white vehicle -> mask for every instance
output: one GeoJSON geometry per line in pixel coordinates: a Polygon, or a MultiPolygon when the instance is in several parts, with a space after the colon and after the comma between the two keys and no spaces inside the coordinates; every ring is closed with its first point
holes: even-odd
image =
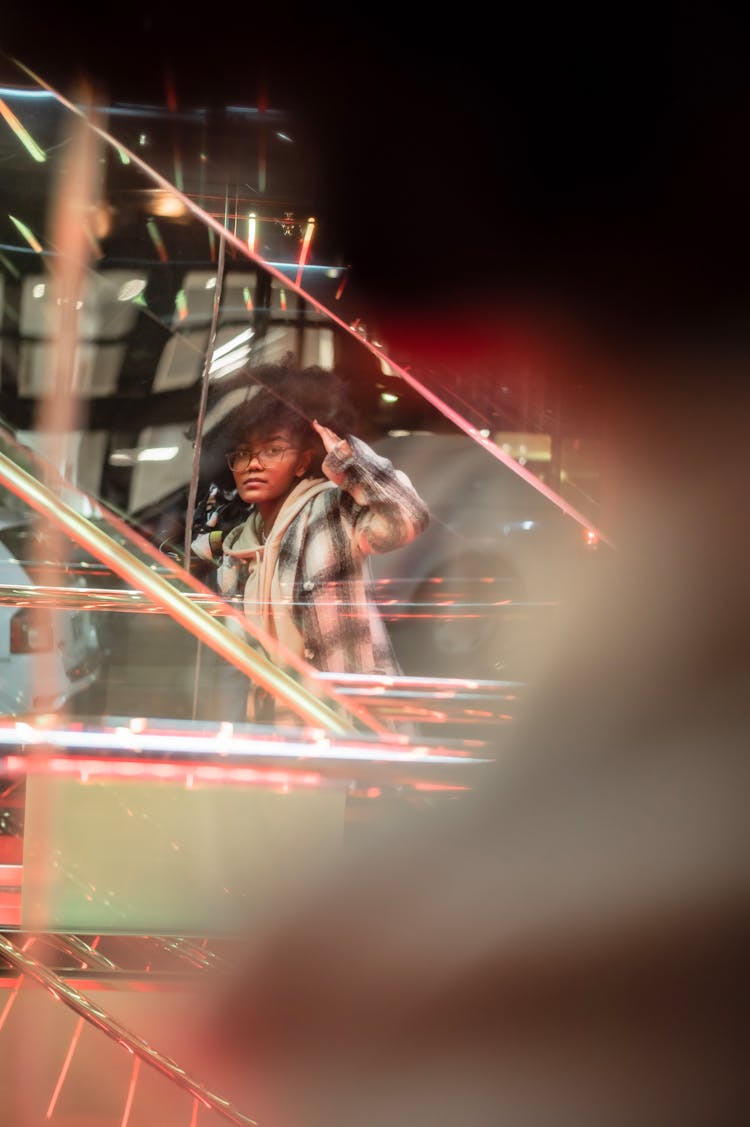
{"type": "MultiPolygon", "coordinates": [[[[101,661],[101,654],[95,625],[90,611],[58,609],[53,605],[35,605],[33,593],[39,582],[34,576],[38,551],[34,551],[34,527],[27,518],[20,519],[11,509],[0,513],[0,715],[17,717],[62,709],[71,698],[95,685],[101,661]]],[[[71,568],[66,570],[57,565],[58,582],[61,587],[84,586],[86,581],[71,568]]]]}

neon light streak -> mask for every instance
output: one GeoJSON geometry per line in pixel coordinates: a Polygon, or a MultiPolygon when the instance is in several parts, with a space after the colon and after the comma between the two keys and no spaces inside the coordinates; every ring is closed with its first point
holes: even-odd
{"type": "Polygon", "coordinates": [[[315,225],[315,221],[314,217],[308,218],[298,261],[298,268],[296,280],[296,285],[300,287],[301,283],[303,270],[308,257],[310,245],[315,225]]]}
{"type": "Polygon", "coordinates": [[[51,1119],[61,1090],[72,1060],[84,1023],[84,1017],[79,1017],[64,1061],[52,1096],[46,1114],[46,1119],[51,1119]]]}
{"type": "Polygon", "coordinates": [[[5,120],[18,138],[33,158],[35,160],[40,163],[46,161],[46,154],[37,144],[4,100],[0,97],[0,114],[5,120]]]}
{"type": "Polygon", "coordinates": [[[23,982],[24,976],[20,975],[0,1015],[0,1031],[2,1029],[23,982]]]}
{"type": "Polygon", "coordinates": [[[33,250],[41,254],[44,249],[28,226],[14,216],[9,213],[9,217],[19,232],[29,244],[33,250]]]}
{"type": "Polygon", "coordinates": [[[182,288],[176,295],[175,300],[175,307],[179,321],[185,320],[188,314],[188,306],[185,292],[182,288]]]}
{"type": "MultiPolygon", "coordinates": [[[[215,741],[182,735],[169,736],[156,734],[141,737],[135,746],[127,747],[127,741],[113,733],[99,732],[81,733],[69,728],[57,731],[45,730],[32,742],[65,750],[90,748],[99,756],[108,750],[142,755],[147,751],[180,755],[181,762],[154,762],[149,760],[49,757],[40,769],[51,774],[86,771],[95,775],[103,773],[150,778],[177,779],[183,777],[187,767],[198,781],[208,777],[247,779],[250,783],[266,779],[279,784],[292,779],[312,785],[320,783],[320,776],[312,767],[309,772],[289,775],[281,769],[269,772],[265,765],[262,772],[240,762],[233,763],[228,757],[249,754],[262,759],[289,759],[296,763],[300,758],[347,762],[388,763],[460,764],[468,760],[454,753],[445,754],[405,742],[400,745],[404,750],[390,750],[381,745],[376,748],[351,746],[324,747],[321,743],[301,743],[293,739],[280,743],[271,742],[264,748],[238,737],[230,750],[217,747],[215,741]],[[221,767],[211,766],[210,756],[221,754],[221,767]],[[195,761],[196,753],[207,756],[204,762],[195,761]]],[[[37,768],[35,760],[22,756],[8,755],[3,762],[3,768],[14,774],[33,773],[37,768]]],[[[3,732],[1,743],[12,743],[13,733],[3,732]]]]}
{"type": "Polygon", "coordinates": [[[138,1075],[141,1063],[139,1057],[134,1057],[133,1067],[130,1084],[121,1122],[121,1127],[127,1127],[136,1087],[138,1075]]]}
{"type": "MultiPolygon", "coordinates": [[[[265,759],[290,760],[296,767],[302,757],[310,764],[308,780],[312,785],[319,781],[317,769],[309,762],[314,759],[374,763],[421,761],[425,764],[467,762],[463,755],[410,742],[403,736],[390,733],[389,748],[381,737],[376,743],[346,739],[334,744],[320,728],[305,728],[301,736],[287,738],[237,735],[229,737],[210,734],[191,734],[186,731],[161,732],[157,730],[136,732],[129,728],[81,730],[74,727],[32,727],[22,721],[0,726],[0,744],[16,747],[20,744],[94,753],[94,758],[56,758],[50,752],[39,769],[51,772],[85,769],[95,772],[104,768],[114,769],[119,762],[124,774],[146,771],[153,777],[178,777],[180,763],[196,774],[211,767],[219,756],[222,773],[234,769],[256,774],[244,761],[244,757],[257,757],[267,779],[265,759]],[[168,763],[141,758],[148,752],[175,757],[168,763]],[[121,757],[108,764],[98,757],[107,751],[119,753],[121,757]]],[[[3,770],[13,776],[37,771],[38,757],[11,753],[1,761],[3,770]]],[[[274,781],[282,782],[289,777],[282,766],[277,766],[273,775],[274,781]]],[[[457,681],[446,687],[452,693],[471,682],[457,681]]],[[[295,773],[292,778],[305,778],[295,773]]]]}
{"type": "Polygon", "coordinates": [[[19,100],[36,100],[40,99],[44,100],[54,96],[46,90],[24,90],[11,86],[2,86],[0,89],[0,96],[10,96],[19,100]]]}
{"type": "Polygon", "coordinates": [[[146,222],[147,231],[156,249],[160,259],[164,262],[168,261],[168,256],[165,245],[155,222],[151,217],[146,222]]]}
{"type": "Polygon", "coordinates": [[[255,213],[251,212],[248,217],[248,235],[247,242],[249,251],[254,254],[256,248],[257,226],[257,218],[255,213]]]}

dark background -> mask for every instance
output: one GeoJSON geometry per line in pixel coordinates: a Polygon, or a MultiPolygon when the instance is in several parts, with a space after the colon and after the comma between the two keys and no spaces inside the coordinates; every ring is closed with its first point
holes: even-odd
{"type": "Polygon", "coordinates": [[[750,98],[747,77],[748,40],[739,13],[709,6],[569,8],[551,14],[540,7],[484,15],[475,7],[411,18],[407,5],[243,11],[240,7],[200,12],[154,4],[116,9],[44,5],[1,16],[3,46],[64,91],[82,74],[115,100],[164,103],[169,82],[182,105],[267,104],[292,111],[316,156],[321,224],[349,266],[372,316],[398,335],[400,325],[424,321],[438,329],[446,313],[487,323],[489,310],[551,299],[621,329],[694,331],[697,326],[742,321],[747,300],[750,98]]]}

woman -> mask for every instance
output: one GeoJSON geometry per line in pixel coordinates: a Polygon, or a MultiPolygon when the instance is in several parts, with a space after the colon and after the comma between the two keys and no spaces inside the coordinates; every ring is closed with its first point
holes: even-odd
{"type": "MultiPolygon", "coordinates": [[[[226,461],[234,480],[238,500],[250,506],[247,518],[220,538],[203,535],[192,544],[197,555],[217,561],[217,589],[226,596],[242,594],[245,616],[280,645],[272,657],[283,666],[286,651],[324,671],[390,674],[400,672],[385,626],[369,596],[368,555],[398,549],[424,531],[429,521],[429,511],[406,476],[349,431],[352,410],[343,399],[343,383],[334,375],[315,366],[298,371],[286,364],[254,373],[264,385],[235,411],[228,424],[226,461]]],[[[260,694],[254,694],[247,711],[250,719],[268,719],[267,711],[259,711],[260,694]]]]}

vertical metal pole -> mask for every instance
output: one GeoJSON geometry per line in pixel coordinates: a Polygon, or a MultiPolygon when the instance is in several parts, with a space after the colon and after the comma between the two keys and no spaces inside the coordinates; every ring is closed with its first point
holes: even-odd
{"type": "MultiPolygon", "coordinates": [[[[211,364],[213,359],[223,287],[226,239],[223,234],[220,236],[217,260],[217,278],[215,287],[210,330],[203,367],[201,390],[196,428],[191,478],[189,488],[185,524],[184,547],[184,567],[189,571],[192,537],[192,529],[196,504],[202,446],[203,429],[206,412],[211,364]]],[[[192,709],[192,719],[196,718],[202,654],[202,643],[198,641],[196,651],[196,658],[193,682],[192,709]]],[[[227,221],[228,205],[228,197],[225,197],[225,226],[227,221]]]]}
{"type": "Polygon", "coordinates": [[[215,345],[223,285],[223,281],[226,240],[222,234],[219,243],[216,285],[214,295],[210,332],[203,367],[201,393],[196,428],[192,469],[187,506],[184,545],[184,567],[189,570],[192,535],[192,527],[196,503],[200,464],[203,428],[206,412],[210,371],[215,345]]]}

